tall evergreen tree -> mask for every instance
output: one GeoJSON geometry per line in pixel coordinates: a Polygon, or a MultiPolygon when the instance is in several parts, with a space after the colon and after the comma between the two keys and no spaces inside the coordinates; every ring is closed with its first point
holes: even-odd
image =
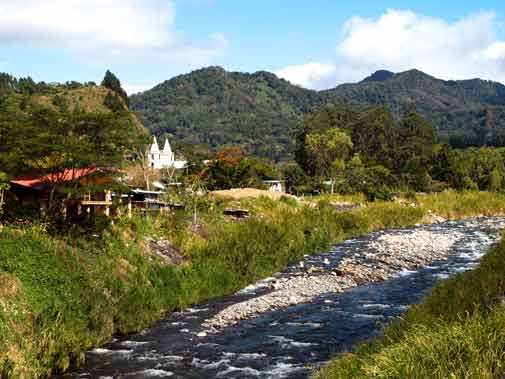
{"type": "Polygon", "coordinates": [[[120,80],[109,70],[108,69],[101,84],[103,86],[109,89],[114,92],[122,98],[127,106],[129,105],[128,96],[127,94],[122,87],[121,84],[120,80]]]}

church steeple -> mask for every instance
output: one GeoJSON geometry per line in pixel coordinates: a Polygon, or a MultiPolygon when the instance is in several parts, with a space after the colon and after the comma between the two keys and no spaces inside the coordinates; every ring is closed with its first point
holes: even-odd
{"type": "Polygon", "coordinates": [[[153,136],[153,142],[151,146],[150,151],[152,153],[156,153],[156,154],[160,152],[157,140],[155,136],[153,136]]]}
{"type": "Polygon", "coordinates": [[[170,144],[168,140],[168,138],[166,138],[165,141],[163,151],[163,153],[168,154],[172,154],[172,150],[170,144]]]}

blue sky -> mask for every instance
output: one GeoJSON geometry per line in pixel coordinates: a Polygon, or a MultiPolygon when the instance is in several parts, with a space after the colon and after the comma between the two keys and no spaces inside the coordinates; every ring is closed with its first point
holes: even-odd
{"type": "Polygon", "coordinates": [[[505,82],[505,5],[503,1],[422,1],[254,0],[0,0],[0,70],[19,76],[31,76],[38,80],[53,81],[99,81],[107,67],[116,73],[130,93],[148,88],[175,75],[210,65],[220,65],[230,70],[245,71],[269,70],[299,85],[317,89],[329,88],[341,83],[359,80],[374,70],[383,68],[395,71],[417,68],[441,78],[459,79],[477,77],[505,82]]]}

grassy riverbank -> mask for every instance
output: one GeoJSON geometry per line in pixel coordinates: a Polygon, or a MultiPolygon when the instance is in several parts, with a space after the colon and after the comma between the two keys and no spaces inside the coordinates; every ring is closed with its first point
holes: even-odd
{"type": "Polygon", "coordinates": [[[431,378],[441,379],[450,378],[501,378],[505,376],[505,308],[504,304],[505,282],[505,241],[504,239],[483,258],[478,268],[472,271],[462,273],[437,285],[421,304],[414,306],[401,318],[386,327],[383,337],[361,344],[355,352],[346,354],[335,359],[315,375],[316,379],[361,378],[400,379],[407,378],[418,379],[431,378]]]}
{"type": "Polygon", "coordinates": [[[248,220],[232,221],[222,216],[223,207],[230,205],[223,201],[210,201],[202,207],[197,228],[190,223],[191,215],[182,211],[171,216],[157,219],[138,219],[113,225],[99,236],[72,229],[65,234],[46,232],[41,225],[19,226],[4,226],[0,233],[0,377],[27,378],[41,378],[49,376],[51,372],[66,370],[72,361],[82,361],[85,350],[105,342],[115,333],[126,333],[142,329],[168,312],[184,308],[189,305],[229,294],[302,258],[304,254],[316,253],[341,240],[379,229],[408,226],[425,220],[429,209],[446,216],[458,217],[482,214],[503,213],[505,196],[485,193],[458,194],[451,192],[435,196],[424,196],[418,200],[421,206],[395,203],[373,203],[363,208],[337,213],[326,199],[315,206],[297,205],[294,201],[242,200],[239,205],[252,211],[248,220]],[[147,248],[146,237],[168,239],[188,258],[188,262],[177,267],[165,265],[161,259],[147,248]]]}

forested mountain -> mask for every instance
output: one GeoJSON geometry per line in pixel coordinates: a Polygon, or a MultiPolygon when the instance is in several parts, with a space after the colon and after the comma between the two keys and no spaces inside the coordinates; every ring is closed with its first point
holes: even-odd
{"type": "Polygon", "coordinates": [[[159,135],[167,133],[175,137],[175,141],[197,144],[201,143],[216,147],[228,144],[242,147],[246,150],[260,155],[278,158],[286,157],[288,152],[292,152],[294,147],[292,131],[297,122],[312,110],[315,104],[322,104],[322,99],[319,93],[291,85],[287,80],[280,79],[273,74],[264,71],[251,74],[228,72],[219,67],[211,67],[192,72],[191,74],[178,76],[155,87],[148,91],[130,98],[132,109],[137,112],[143,122],[154,134],[159,135]]]}
{"type": "Polygon", "coordinates": [[[482,145],[501,146],[505,145],[505,86],[499,83],[477,79],[458,81],[446,81],[434,78],[417,70],[411,70],[403,73],[396,74],[385,80],[369,80],[356,84],[345,84],[330,90],[320,93],[328,102],[348,104],[358,106],[383,105],[389,108],[395,118],[399,118],[407,112],[412,106],[434,126],[440,139],[457,147],[478,146],[482,145]]]}
{"type": "Polygon", "coordinates": [[[505,146],[505,86],[498,83],[477,79],[458,81],[447,81],[436,79],[417,70],[413,70],[397,74],[382,70],[355,84],[344,84],[333,89],[319,92],[301,88],[264,71],[251,74],[228,72],[219,67],[210,67],[179,76],[158,85],[150,90],[130,98],[132,110],[136,111],[145,126],[157,135],[168,134],[175,137],[175,141],[207,144],[212,147],[224,145],[239,145],[247,151],[277,159],[291,158],[294,150],[293,136],[296,124],[315,107],[342,103],[360,107],[380,105],[389,108],[395,118],[399,119],[413,107],[433,125],[440,139],[459,147],[487,145],[505,146]]]}

